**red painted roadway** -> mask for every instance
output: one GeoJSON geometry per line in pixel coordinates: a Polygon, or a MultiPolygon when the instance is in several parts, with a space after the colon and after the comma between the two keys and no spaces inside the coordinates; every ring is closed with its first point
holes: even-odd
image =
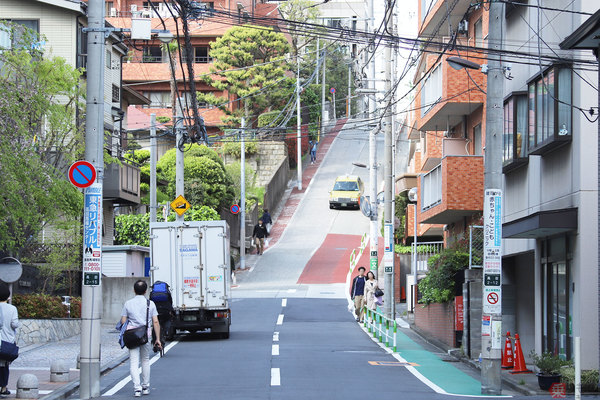
{"type": "MultiPolygon", "coordinates": [[[[361,235],[328,234],[324,241],[309,261],[306,266],[297,283],[300,284],[320,284],[345,283],[347,274],[349,269],[350,257],[352,251],[360,246],[361,235]]],[[[358,267],[363,266],[369,271],[370,254],[369,243],[358,262],[352,276],[358,275],[358,267]]],[[[384,244],[381,237],[378,243],[378,253],[380,263],[384,250],[384,244]]]]}
{"type": "Polygon", "coordinates": [[[314,164],[310,164],[303,170],[302,185],[302,190],[298,190],[296,186],[292,191],[280,214],[271,229],[269,247],[271,247],[279,241],[283,233],[295,212],[307,188],[317,171],[321,162],[327,153],[335,138],[348,119],[339,119],[333,129],[328,133],[324,137],[319,144],[316,157],[318,161],[314,164]]]}

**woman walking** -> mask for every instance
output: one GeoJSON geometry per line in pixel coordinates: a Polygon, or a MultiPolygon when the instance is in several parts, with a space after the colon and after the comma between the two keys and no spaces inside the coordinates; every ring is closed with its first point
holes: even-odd
{"type": "Polygon", "coordinates": [[[376,310],[377,305],[376,302],[375,292],[378,288],[378,283],[373,272],[369,271],[367,274],[367,280],[365,284],[365,291],[366,307],[371,310],[376,310]]]}
{"type": "MultiPolygon", "coordinates": [[[[14,343],[16,342],[16,331],[20,324],[18,320],[18,312],[16,307],[7,303],[10,296],[10,291],[7,285],[2,283],[0,286],[0,322],[2,325],[0,329],[0,339],[5,342],[14,343]]],[[[0,360],[0,397],[5,397],[11,394],[7,388],[9,376],[9,366],[10,362],[5,360],[0,360]]]]}

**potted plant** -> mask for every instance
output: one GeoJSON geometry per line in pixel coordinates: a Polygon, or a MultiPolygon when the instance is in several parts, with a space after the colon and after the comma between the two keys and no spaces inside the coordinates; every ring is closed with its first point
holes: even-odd
{"type": "Polygon", "coordinates": [[[553,383],[559,383],[561,379],[561,375],[560,370],[562,366],[570,365],[570,361],[563,360],[560,357],[549,352],[544,352],[539,356],[534,350],[530,354],[531,359],[538,370],[537,374],[539,387],[543,390],[549,390],[553,383]]]}

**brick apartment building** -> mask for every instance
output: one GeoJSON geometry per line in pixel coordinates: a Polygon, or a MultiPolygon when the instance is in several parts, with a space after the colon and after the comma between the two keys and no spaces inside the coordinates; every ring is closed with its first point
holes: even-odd
{"type": "MultiPolygon", "coordinates": [[[[168,53],[159,39],[153,36],[152,40],[143,41],[137,40],[132,43],[131,49],[123,65],[123,86],[134,88],[150,99],[150,104],[136,107],[130,111],[128,130],[147,129],[150,124],[150,114],[154,113],[159,117],[167,117],[171,119],[166,125],[171,124],[173,113],[171,89],[171,71],[168,53]]],[[[218,0],[214,1],[202,1],[208,9],[214,9],[235,14],[238,18],[208,18],[190,22],[191,43],[193,47],[195,83],[197,92],[211,93],[220,97],[226,97],[231,101],[236,99],[226,91],[221,91],[203,82],[201,76],[210,72],[212,60],[209,54],[210,44],[236,24],[248,21],[251,16],[262,17],[280,17],[276,4],[265,4],[261,1],[253,0],[218,0]]],[[[107,20],[116,27],[131,28],[131,18],[150,18],[152,29],[163,30],[168,29],[177,41],[179,27],[179,48],[184,49],[183,28],[180,20],[177,24],[172,15],[178,15],[170,1],[153,1],[151,6],[150,1],[134,0],[106,1],[106,12],[107,20]]],[[[209,135],[219,132],[224,114],[220,109],[199,102],[199,111],[204,120],[209,135]]],[[[190,96],[189,89],[184,83],[182,69],[188,79],[184,53],[175,50],[175,75],[177,82],[177,96],[190,96]]],[[[163,138],[159,144],[159,156],[173,146],[172,142],[163,138]]],[[[234,108],[237,104],[231,103],[229,107],[234,108]]]]}

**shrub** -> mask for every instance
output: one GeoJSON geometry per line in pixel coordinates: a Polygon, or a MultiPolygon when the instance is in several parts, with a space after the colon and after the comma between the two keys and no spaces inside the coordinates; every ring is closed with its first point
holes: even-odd
{"type": "Polygon", "coordinates": [[[532,350],[529,354],[534,364],[538,369],[541,374],[548,375],[555,375],[561,373],[561,367],[566,366],[572,365],[571,361],[563,360],[557,355],[555,355],[549,352],[544,352],[540,355],[532,350]]]}
{"type": "MultiPolygon", "coordinates": [[[[581,370],[581,386],[582,392],[594,392],[598,391],[598,386],[599,374],[598,370],[581,370]]],[[[572,366],[565,366],[560,369],[561,375],[562,373],[561,382],[566,384],[567,391],[574,392],[575,368],[572,366]]]]}
{"type": "MultiPolygon", "coordinates": [[[[19,295],[17,294],[12,296],[12,303],[18,310],[19,318],[26,319],[38,319],[65,318],[68,316],[67,311],[67,306],[63,304],[61,296],[54,296],[42,294],[29,294],[19,295]]],[[[81,314],[81,299],[73,297],[71,300],[71,318],[80,318],[81,314]]]]}
{"type": "MultiPolygon", "coordinates": [[[[231,155],[240,158],[241,156],[241,142],[225,142],[222,148],[223,153],[231,155]]],[[[245,141],[245,155],[248,156],[253,155],[258,153],[258,145],[256,141],[245,141]]]]}
{"type": "Polygon", "coordinates": [[[422,297],[419,303],[429,304],[432,303],[442,303],[450,301],[454,298],[456,287],[456,274],[465,269],[468,265],[468,253],[452,249],[446,249],[440,253],[429,258],[428,263],[429,270],[427,275],[418,283],[418,290],[422,293],[422,297]]]}

